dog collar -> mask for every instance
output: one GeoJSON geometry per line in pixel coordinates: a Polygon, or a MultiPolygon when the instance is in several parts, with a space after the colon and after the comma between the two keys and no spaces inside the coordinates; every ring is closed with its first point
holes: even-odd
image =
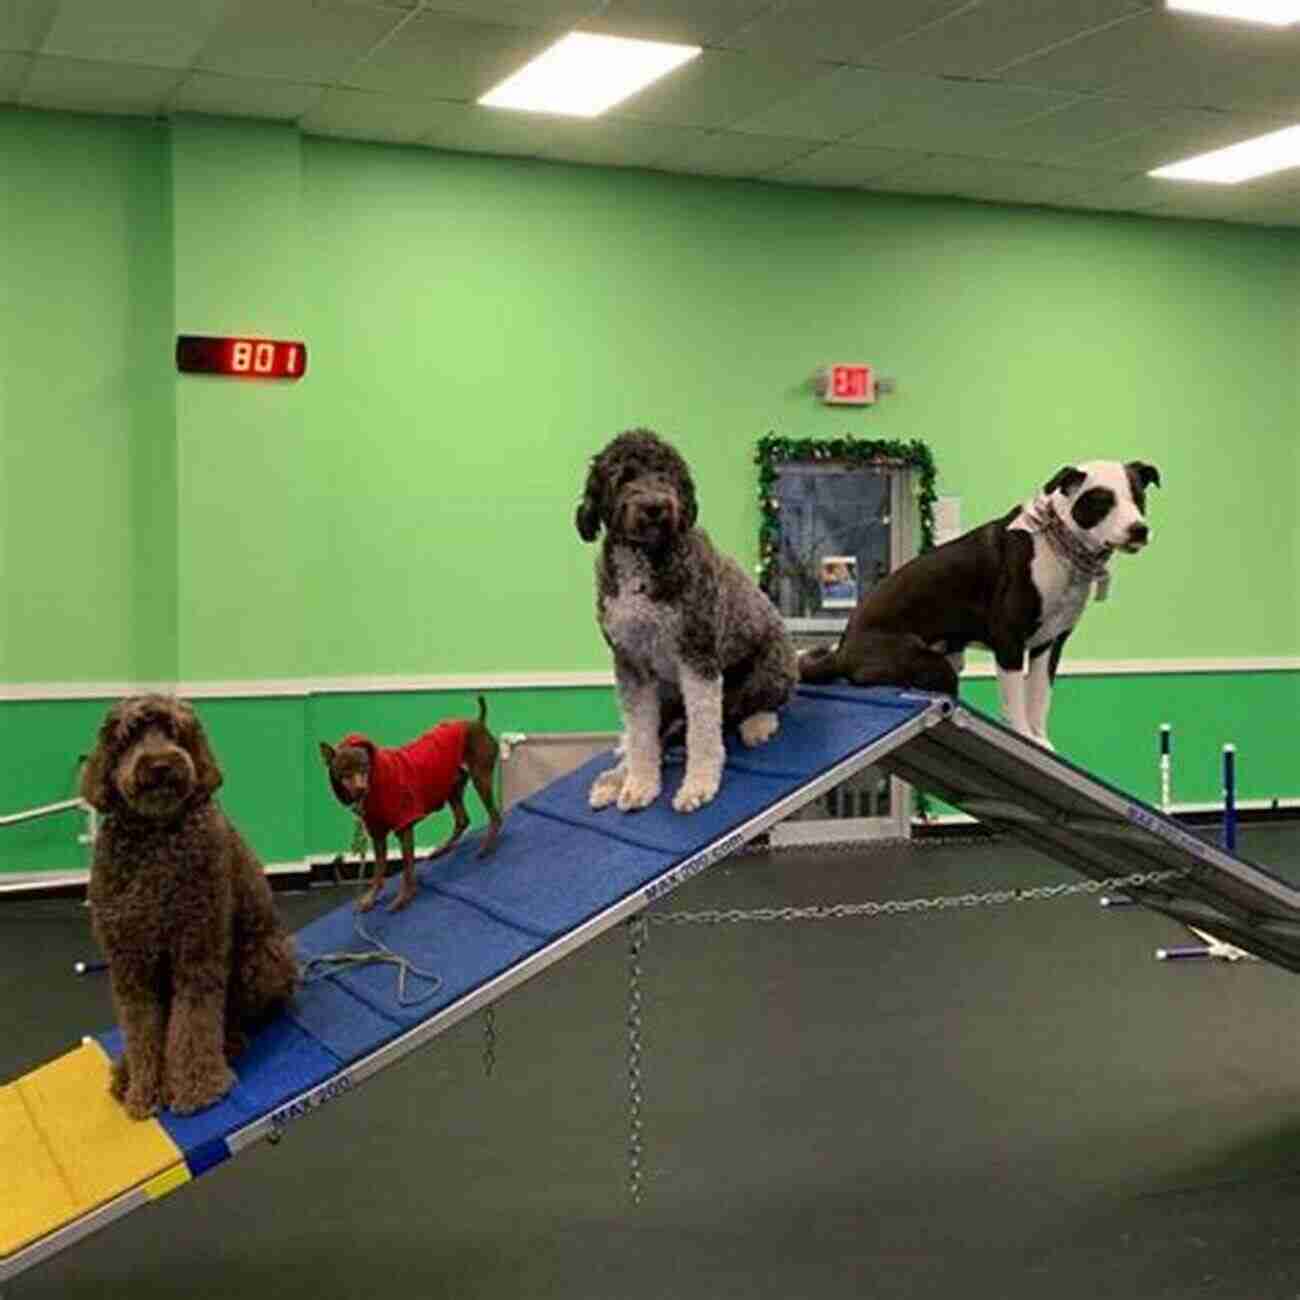
{"type": "Polygon", "coordinates": [[[1111,553],[1108,549],[1098,552],[1088,547],[1061,519],[1052,505],[1050,496],[1041,494],[1024,506],[1021,513],[1009,527],[1041,535],[1071,571],[1072,579],[1084,585],[1095,584],[1095,599],[1101,601],[1107,598],[1110,581],[1108,565],[1111,553]]]}

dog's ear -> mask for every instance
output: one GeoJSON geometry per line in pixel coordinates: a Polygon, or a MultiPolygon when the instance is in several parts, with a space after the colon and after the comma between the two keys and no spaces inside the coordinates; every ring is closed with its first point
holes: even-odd
{"type": "Polygon", "coordinates": [[[698,516],[698,506],[692,475],[686,470],[682,477],[681,492],[681,498],[683,511],[682,526],[682,531],[686,532],[695,527],[698,516]]]}
{"type": "Polygon", "coordinates": [[[1133,461],[1127,463],[1125,468],[1143,489],[1152,484],[1158,487],[1161,486],[1160,474],[1156,467],[1147,463],[1139,461],[1133,461]]]}
{"type": "Polygon", "coordinates": [[[685,533],[695,526],[698,518],[698,505],[693,477],[687,461],[676,448],[657,439],[667,454],[671,464],[672,477],[676,480],[676,487],[681,507],[680,530],[685,533]]]}
{"type": "Polygon", "coordinates": [[[583,496],[577,507],[575,514],[575,527],[582,540],[589,543],[595,541],[599,534],[601,526],[601,509],[604,474],[601,457],[597,457],[592,462],[588,475],[583,496]]]}
{"type": "Polygon", "coordinates": [[[107,714],[100,727],[95,748],[85,759],[80,778],[79,796],[99,812],[107,811],[111,797],[111,775],[117,731],[123,716],[123,702],[119,702],[107,714]]]}
{"type": "Polygon", "coordinates": [[[331,767],[336,751],[328,742],[318,742],[321,756],[327,768],[331,767]]]}
{"type": "Polygon", "coordinates": [[[1087,475],[1076,467],[1070,466],[1063,467],[1043,485],[1043,493],[1049,495],[1058,490],[1067,494],[1086,480],[1087,475]]]}
{"type": "Polygon", "coordinates": [[[222,785],[224,779],[201,722],[189,706],[178,701],[176,711],[180,729],[180,740],[190,754],[195,767],[196,785],[204,794],[211,795],[222,785]]]}

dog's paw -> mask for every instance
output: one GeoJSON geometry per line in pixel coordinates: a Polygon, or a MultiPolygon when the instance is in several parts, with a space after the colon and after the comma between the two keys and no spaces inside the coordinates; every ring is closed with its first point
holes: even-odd
{"type": "Polygon", "coordinates": [[[130,1081],[130,1071],[125,1057],[120,1057],[111,1067],[109,1092],[111,1096],[119,1102],[123,1101],[129,1089],[130,1081]]]}
{"type": "Polygon", "coordinates": [[[655,801],[661,790],[661,782],[657,773],[651,778],[640,778],[629,775],[623,782],[617,800],[619,810],[625,812],[643,809],[655,801]]]}
{"type": "Polygon", "coordinates": [[[197,1078],[191,1078],[170,1084],[167,1090],[167,1104],[174,1113],[180,1115],[192,1114],[217,1102],[229,1092],[236,1082],[236,1076],[225,1064],[197,1078]]]}
{"type": "Polygon", "coordinates": [[[777,733],[780,725],[778,715],[768,710],[751,715],[740,723],[739,732],[742,743],[747,747],[752,748],[764,743],[777,733]]]}
{"type": "Polygon", "coordinates": [[[404,884],[399,890],[394,899],[389,905],[387,909],[391,914],[403,910],[414,900],[418,893],[418,886],[413,886],[408,890],[404,884]]]}
{"type": "Polygon", "coordinates": [[[242,1030],[227,1028],[225,1034],[223,1051],[227,1060],[232,1061],[236,1059],[246,1051],[249,1045],[249,1040],[247,1036],[242,1030]]]}
{"type": "Polygon", "coordinates": [[[1049,752],[1055,752],[1055,748],[1050,741],[1046,734],[1029,733],[1029,738],[1049,752]]]}
{"type": "Polygon", "coordinates": [[[712,801],[720,788],[721,780],[721,770],[713,772],[699,773],[688,773],[685,779],[673,799],[673,806],[678,812],[688,813],[694,811],[712,801]]]}
{"type": "Polygon", "coordinates": [[[129,1116],[134,1119],[143,1120],[155,1115],[160,1111],[162,1100],[158,1089],[145,1086],[138,1086],[131,1084],[126,1089],[122,1102],[129,1116]]]}
{"type": "Polygon", "coordinates": [[[626,770],[621,764],[599,774],[589,789],[589,806],[594,809],[604,808],[618,799],[625,781],[626,770]]]}

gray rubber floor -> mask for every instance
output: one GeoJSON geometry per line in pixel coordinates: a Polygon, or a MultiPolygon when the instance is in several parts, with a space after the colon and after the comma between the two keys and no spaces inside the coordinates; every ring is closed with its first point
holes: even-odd
{"type": "MultiPolygon", "coordinates": [[[[1259,963],[1157,963],[1154,948],[1187,937],[1173,922],[1133,909],[1110,911],[1084,896],[895,919],[652,927],[644,961],[644,1205],[629,1205],[627,1183],[626,935],[612,933],[499,1004],[495,1072],[485,1078],[480,1017],[291,1128],[278,1148],[262,1145],[12,1282],[5,1300],[45,1297],[439,1297],[773,1297],[1243,1297],[1300,1297],[1300,979],[1259,963]]],[[[870,853],[802,851],[731,859],[663,901],[660,911],[910,898],[1079,879],[1011,843],[870,853]]],[[[0,1080],[35,1066],[111,1019],[105,979],[73,977],[71,963],[90,952],[86,911],[70,901],[0,905],[0,1080]]],[[[1246,830],[1241,847],[1265,866],[1300,864],[1300,828],[1246,830]]],[[[345,899],[332,890],[280,900],[295,927],[345,899]]]]}

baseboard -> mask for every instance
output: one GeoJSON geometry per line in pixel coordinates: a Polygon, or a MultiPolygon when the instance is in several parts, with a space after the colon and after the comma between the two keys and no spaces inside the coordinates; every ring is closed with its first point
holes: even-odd
{"type": "MultiPolygon", "coordinates": [[[[0,682],[0,703],[15,702],[116,699],[141,691],[160,691],[194,699],[297,698],[339,694],[385,694],[613,687],[612,668],[586,670],[488,671],[477,673],[394,676],[362,675],[357,676],[215,680],[75,682],[0,682]]],[[[1067,653],[1059,668],[1062,677],[1300,672],[1300,656],[1215,657],[1168,659],[1071,659],[1067,653]]],[[[997,675],[991,658],[981,651],[972,651],[962,676],[966,679],[986,679],[997,675]]]]}

